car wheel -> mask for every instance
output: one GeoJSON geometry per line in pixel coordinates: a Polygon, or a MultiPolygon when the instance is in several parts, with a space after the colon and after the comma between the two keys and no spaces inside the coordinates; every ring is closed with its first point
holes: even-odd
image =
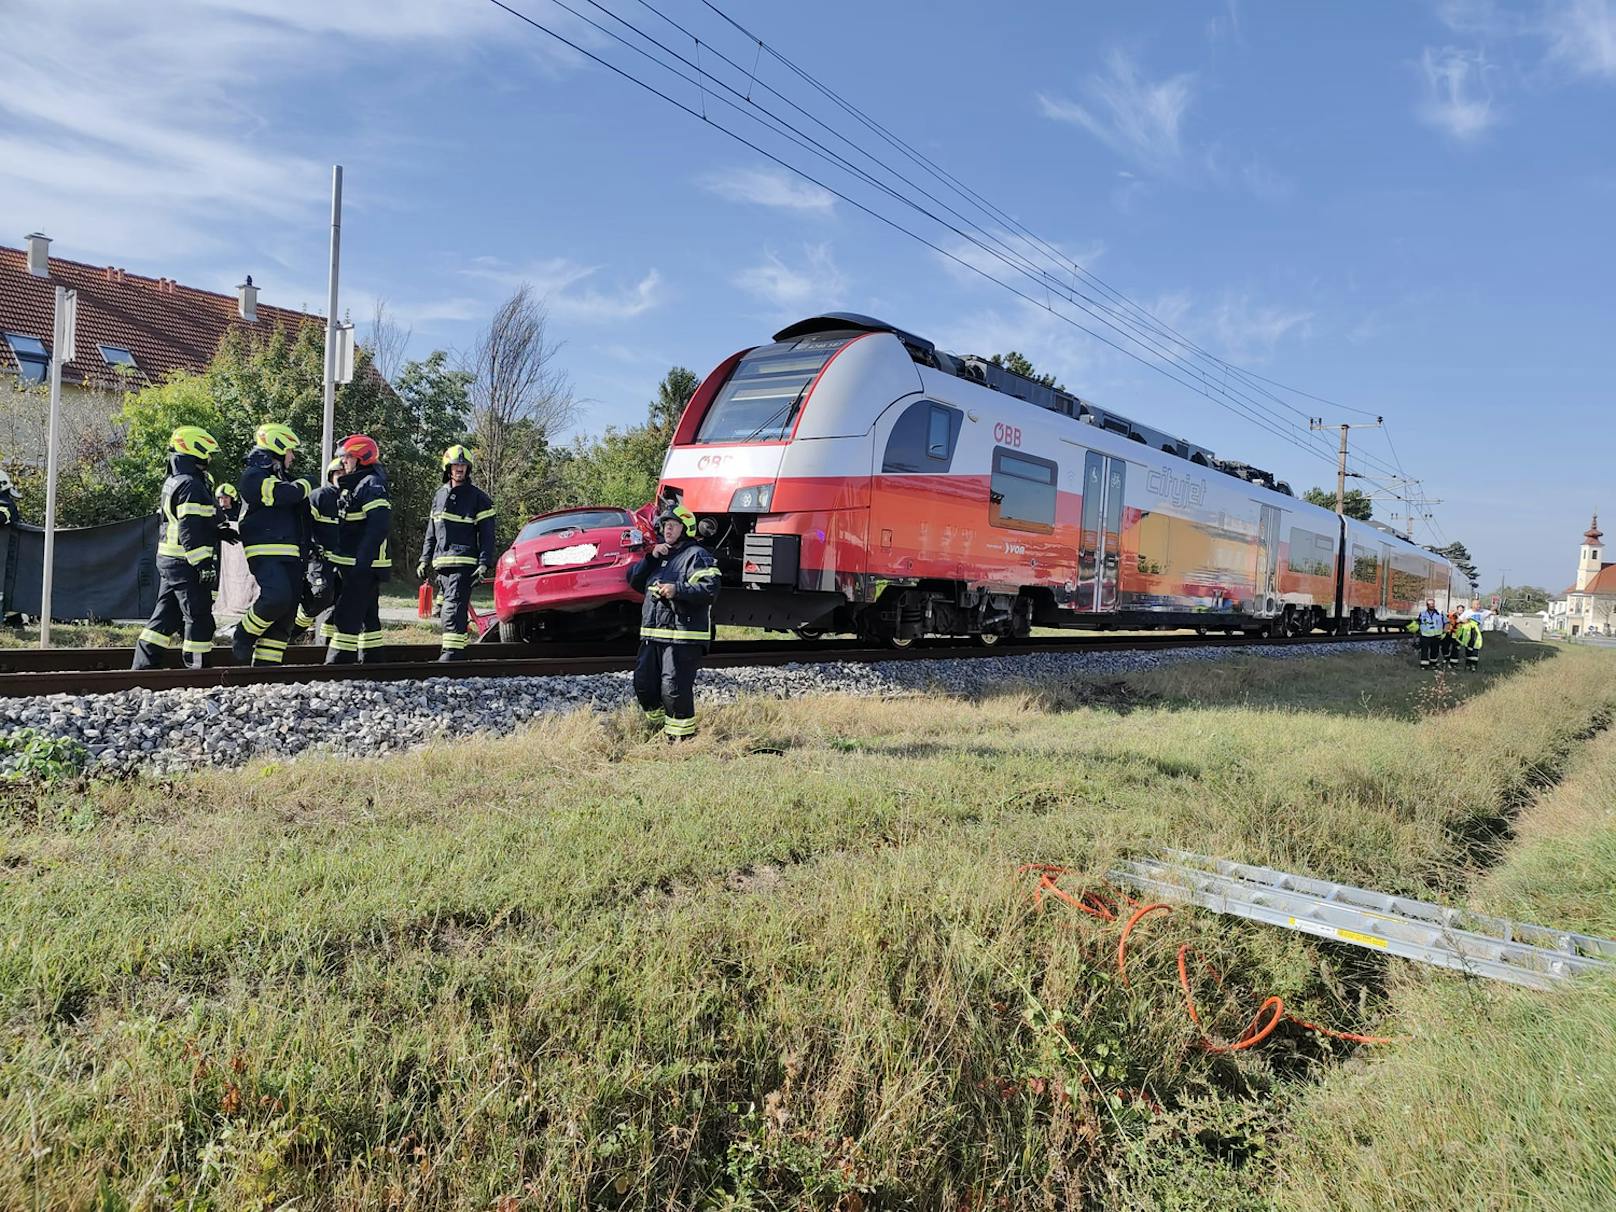
{"type": "Polygon", "coordinates": [[[499,642],[509,644],[517,644],[525,642],[519,621],[515,620],[508,621],[502,620],[498,623],[499,642]]]}

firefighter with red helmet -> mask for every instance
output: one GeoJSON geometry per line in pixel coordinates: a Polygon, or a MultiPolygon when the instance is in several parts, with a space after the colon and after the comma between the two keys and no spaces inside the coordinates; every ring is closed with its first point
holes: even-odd
{"type": "Polygon", "coordinates": [[[633,677],[634,692],[650,724],[661,727],[670,741],[683,741],[695,736],[694,683],[713,632],[711,609],[720,589],[720,570],[711,555],[694,538],[695,519],[690,510],[677,501],[666,501],[655,522],[662,540],[629,571],[629,586],[644,594],[639,653],[633,677]]]}
{"type": "Polygon", "coordinates": [[[380,585],[390,577],[389,531],[392,519],[387,472],[380,462],[378,444],[367,435],[355,434],[343,439],[336,449],[344,467],[336,482],[340,492],[338,508],[338,550],[329,556],[340,571],[341,585],[331,619],[332,634],[326,656],[326,664],[365,663],[382,642],[379,608],[380,585]]]}
{"type": "Polygon", "coordinates": [[[220,445],[207,431],[195,426],[181,426],[170,435],[169,473],[159,493],[159,509],[163,525],[157,551],[159,594],[151,619],[136,640],[132,669],[159,668],[183,630],[183,664],[201,669],[213,644],[214,624],[211,594],[218,576],[219,517],[207,466],[220,445]]]}
{"type": "Polygon", "coordinates": [[[416,574],[420,582],[435,574],[440,584],[442,633],[439,661],[463,660],[468,639],[467,623],[473,588],[484,580],[493,568],[496,510],[490,496],[471,481],[472,462],[466,447],[457,444],[445,450],[442,460],[443,483],[433,500],[416,574]]]}
{"type": "Polygon", "coordinates": [[[306,479],[292,479],[291,470],[300,440],[288,426],[271,423],[259,425],[239,483],[243,510],[238,531],[248,565],[258,589],[258,597],[237,625],[231,646],[237,663],[281,664],[291,634],[301,592],[304,550],[307,532],[307,500],[313,488],[306,479]]]}

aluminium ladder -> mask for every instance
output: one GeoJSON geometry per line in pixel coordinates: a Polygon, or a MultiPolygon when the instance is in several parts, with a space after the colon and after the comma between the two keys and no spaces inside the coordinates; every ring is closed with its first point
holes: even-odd
{"type": "Polygon", "coordinates": [[[1257,866],[1247,865],[1169,849],[1164,858],[1121,861],[1108,876],[1152,895],[1444,967],[1538,989],[1549,989],[1589,969],[1616,969],[1616,941],[1512,921],[1257,866]]]}

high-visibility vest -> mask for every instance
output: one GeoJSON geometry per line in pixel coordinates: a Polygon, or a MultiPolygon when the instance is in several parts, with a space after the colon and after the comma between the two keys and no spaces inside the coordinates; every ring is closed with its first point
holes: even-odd
{"type": "Polygon", "coordinates": [[[1446,628],[1446,618],[1440,611],[1422,611],[1418,618],[1419,633],[1423,638],[1443,635],[1446,628]]]}

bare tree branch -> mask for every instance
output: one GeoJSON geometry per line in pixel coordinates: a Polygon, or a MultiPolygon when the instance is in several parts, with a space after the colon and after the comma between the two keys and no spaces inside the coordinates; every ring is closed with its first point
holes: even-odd
{"type": "Polygon", "coordinates": [[[377,370],[389,384],[396,383],[397,374],[402,368],[406,351],[412,335],[412,329],[401,325],[389,315],[385,298],[376,298],[366,344],[372,355],[372,361],[377,370]]]}

